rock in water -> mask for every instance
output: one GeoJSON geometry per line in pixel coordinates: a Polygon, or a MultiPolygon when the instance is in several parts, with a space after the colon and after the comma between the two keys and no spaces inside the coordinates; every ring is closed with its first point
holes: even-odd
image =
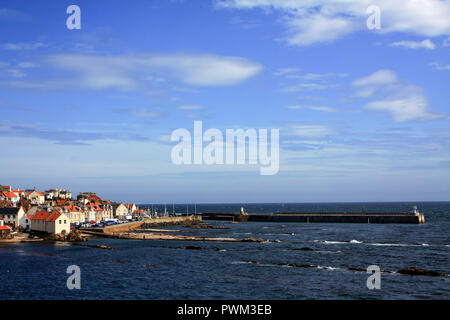
{"type": "Polygon", "coordinates": [[[401,274],[414,275],[418,275],[440,277],[446,277],[447,275],[436,271],[432,271],[420,269],[413,267],[406,267],[408,268],[404,268],[397,271],[397,273],[401,274]]]}
{"type": "Polygon", "coordinates": [[[290,250],[301,251],[314,251],[314,249],[307,247],[304,247],[300,248],[294,248],[290,250]]]}
{"type": "Polygon", "coordinates": [[[87,238],[82,236],[82,233],[78,230],[72,230],[67,237],[67,241],[72,242],[76,242],[87,241],[87,238]]]}
{"type": "Polygon", "coordinates": [[[185,249],[190,250],[200,250],[203,248],[201,247],[188,245],[188,246],[185,247],[185,249]]]}

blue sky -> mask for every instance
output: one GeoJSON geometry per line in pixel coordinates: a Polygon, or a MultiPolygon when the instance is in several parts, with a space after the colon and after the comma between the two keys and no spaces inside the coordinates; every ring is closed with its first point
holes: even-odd
{"type": "Polygon", "coordinates": [[[0,3],[0,145],[3,155],[0,159],[0,184],[46,189],[52,187],[70,188],[73,192],[96,191],[103,197],[118,201],[153,202],[268,202],[450,200],[450,115],[449,108],[450,58],[450,1],[303,1],[287,0],[83,1],[6,1],[0,3]],[[173,165],[170,156],[173,145],[169,138],[174,128],[193,130],[193,120],[202,120],[204,128],[269,128],[280,128],[280,171],[274,176],[260,176],[259,166],[193,165],[173,165]],[[81,9],[81,30],[68,30],[66,7],[76,3],[81,9]],[[381,10],[381,30],[368,30],[366,7],[375,3],[381,10]]]}

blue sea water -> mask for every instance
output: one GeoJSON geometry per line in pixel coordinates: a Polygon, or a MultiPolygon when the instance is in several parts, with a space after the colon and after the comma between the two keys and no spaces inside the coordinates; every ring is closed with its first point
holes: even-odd
{"type": "MultiPolygon", "coordinates": [[[[246,211],[256,213],[283,211],[312,211],[329,212],[336,211],[395,212],[410,211],[413,205],[418,205],[420,211],[425,214],[426,224],[420,225],[385,224],[260,223],[254,222],[233,224],[224,222],[212,222],[217,226],[222,226],[228,229],[191,229],[183,227],[167,228],[181,230],[180,234],[246,238],[250,237],[281,241],[260,243],[237,243],[100,239],[90,240],[88,244],[103,244],[117,248],[112,251],[66,244],[49,244],[35,243],[0,245],[0,299],[450,299],[450,277],[409,276],[394,273],[381,275],[381,289],[369,290],[366,285],[369,273],[350,271],[347,267],[366,268],[370,265],[377,265],[383,270],[395,271],[410,266],[450,274],[450,202],[421,202],[415,203],[266,204],[244,204],[246,211]],[[65,272],[69,265],[78,265],[81,270],[81,290],[69,290],[65,284],[69,275],[65,272]],[[319,267],[311,268],[281,266],[288,263],[297,264],[310,264],[319,267]],[[187,245],[200,246],[203,250],[185,250],[187,245]],[[311,251],[294,250],[304,247],[315,249],[311,251]]],[[[213,205],[197,205],[197,212],[238,212],[242,204],[228,205],[217,204],[213,205]]],[[[176,211],[186,211],[186,205],[178,205],[176,211]]],[[[194,207],[190,206],[189,211],[193,213],[194,207]]]]}

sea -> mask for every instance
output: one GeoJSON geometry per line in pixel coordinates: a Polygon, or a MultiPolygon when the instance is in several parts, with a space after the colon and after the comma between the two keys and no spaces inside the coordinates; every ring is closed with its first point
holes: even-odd
{"type": "MultiPolygon", "coordinates": [[[[203,242],[103,239],[90,239],[87,244],[101,244],[116,248],[112,250],[78,246],[67,243],[36,243],[0,244],[0,299],[221,299],[319,299],[450,299],[450,277],[413,276],[396,273],[400,268],[413,267],[450,274],[450,202],[392,202],[388,203],[331,203],[221,204],[175,205],[175,212],[205,213],[238,212],[242,206],[248,213],[295,212],[410,212],[415,204],[424,215],[427,223],[419,225],[400,224],[286,223],[250,222],[242,223],[208,222],[217,228],[195,229],[179,226],[165,228],[179,231],[175,234],[199,236],[245,238],[262,238],[270,241],[261,243],[241,242],[203,242]],[[68,289],[67,282],[72,273],[67,273],[69,266],[80,267],[80,289],[68,289]],[[378,288],[368,285],[372,274],[365,271],[370,265],[393,273],[380,273],[378,288]],[[356,272],[348,268],[360,268],[356,272]]],[[[152,207],[160,212],[165,209],[162,205],[152,207]]],[[[166,210],[174,210],[170,204],[166,210]]]]}

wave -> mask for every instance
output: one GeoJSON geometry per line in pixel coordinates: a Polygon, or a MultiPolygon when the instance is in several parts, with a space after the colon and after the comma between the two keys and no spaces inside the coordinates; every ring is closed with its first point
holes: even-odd
{"type": "Polygon", "coordinates": [[[318,265],[317,268],[317,269],[321,269],[332,270],[332,271],[335,270],[339,270],[342,268],[334,267],[326,266],[322,266],[318,265]]]}
{"type": "MultiPolygon", "coordinates": [[[[343,271],[360,272],[367,273],[367,269],[358,267],[338,267],[324,266],[308,264],[284,263],[269,263],[261,262],[253,260],[243,260],[241,261],[231,263],[240,263],[253,264],[261,266],[280,267],[285,267],[304,268],[326,270],[334,271],[336,270],[343,271]]],[[[446,277],[450,276],[450,275],[434,271],[419,269],[412,267],[404,268],[397,271],[384,270],[380,270],[381,273],[386,274],[399,274],[414,275],[431,276],[435,277],[438,276],[442,277],[446,277]]]]}
{"type": "Polygon", "coordinates": [[[346,244],[350,242],[344,241],[336,241],[320,240],[314,240],[314,242],[317,242],[327,244],[346,244]]]}
{"type": "MultiPolygon", "coordinates": [[[[320,240],[315,240],[313,241],[317,243],[330,244],[361,244],[373,246],[424,246],[430,246],[430,244],[424,243],[373,243],[366,243],[362,241],[356,240],[344,241],[340,241],[320,240]]],[[[450,245],[446,245],[446,246],[450,246],[450,245]]]]}
{"type": "Polygon", "coordinates": [[[418,244],[413,244],[395,243],[367,243],[367,245],[378,246],[398,246],[402,247],[409,246],[430,246],[430,245],[426,243],[418,244]]]}

